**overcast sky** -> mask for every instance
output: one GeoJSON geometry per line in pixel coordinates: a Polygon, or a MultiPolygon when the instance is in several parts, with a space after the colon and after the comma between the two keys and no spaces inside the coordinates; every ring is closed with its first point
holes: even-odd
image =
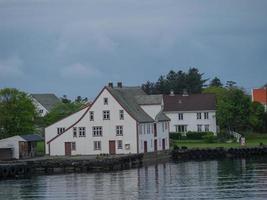
{"type": "Polygon", "coordinates": [[[201,0],[163,0],[93,0],[89,1],[45,0],[0,0],[0,88],[7,87],[15,87],[30,93],[39,93],[52,92],[60,96],[64,94],[73,97],[80,95],[93,99],[102,87],[111,81],[115,82],[121,81],[126,85],[140,85],[148,80],[156,81],[160,75],[165,74],[170,70],[186,70],[190,67],[196,67],[205,74],[205,78],[212,78],[217,75],[222,81],[233,80],[248,90],[252,87],[258,87],[267,82],[267,0],[201,0]]]}

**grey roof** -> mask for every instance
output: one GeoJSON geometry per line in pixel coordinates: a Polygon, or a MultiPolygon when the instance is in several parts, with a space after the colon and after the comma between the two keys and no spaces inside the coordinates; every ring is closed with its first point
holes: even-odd
{"type": "Polygon", "coordinates": [[[27,141],[40,141],[44,140],[43,137],[39,136],[41,135],[35,134],[30,134],[26,135],[20,135],[20,137],[27,141]]]}
{"type": "Polygon", "coordinates": [[[168,117],[161,111],[160,114],[159,112],[155,118],[156,121],[170,121],[170,118],[168,117]]]}
{"type": "Polygon", "coordinates": [[[215,94],[192,94],[187,96],[179,95],[173,95],[175,96],[166,95],[163,97],[164,101],[164,111],[191,111],[210,110],[216,110],[216,98],[215,94]]]}
{"type": "Polygon", "coordinates": [[[58,103],[60,102],[60,99],[54,94],[31,94],[32,97],[36,100],[44,107],[49,111],[58,103]]]}
{"type": "Polygon", "coordinates": [[[124,108],[128,112],[139,122],[154,122],[154,120],[139,106],[135,97],[138,96],[142,95],[146,95],[144,91],[139,87],[124,87],[120,88],[114,87],[115,88],[107,87],[110,92],[124,108]]]}
{"type": "Polygon", "coordinates": [[[163,95],[139,95],[135,97],[138,104],[141,105],[160,105],[162,103],[163,95]]]}

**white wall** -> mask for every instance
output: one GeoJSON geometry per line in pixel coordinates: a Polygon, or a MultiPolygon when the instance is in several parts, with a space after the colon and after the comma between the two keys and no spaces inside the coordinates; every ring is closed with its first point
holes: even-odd
{"type": "MultiPolygon", "coordinates": [[[[72,155],[93,155],[103,153],[109,153],[109,140],[116,140],[116,154],[120,154],[137,153],[137,137],[136,122],[122,107],[112,96],[105,88],[103,91],[95,102],[90,109],[90,110],[86,115],[75,127],[86,127],[86,137],[79,137],[79,133],[77,133],[77,138],[73,138],[73,131],[72,129],[66,132],[51,142],[50,147],[50,155],[65,155],[65,142],[76,142],[76,151],[72,151],[72,155]],[[93,137],[92,128],[94,126],[102,126],[103,132],[102,137],[93,137]],[[116,136],[116,128],[117,124],[123,126],[123,136],[116,136]],[[103,110],[110,110],[110,120],[103,120],[103,110]],[[94,141],[101,141],[101,150],[94,150],[94,141]],[[117,149],[117,140],[123,140],[123,149],[117,149]],[[119,120],[119,110],[124,110],[124,120],[119,120]],[[90,111],[94,111],[94,121],[90,121],[89,116],[90,111]],[[104,98],[108,98],[108,105],[104,105],[104,98]],[[130,144],[130,150],[125,149],[125,144],[130,144]]],[[[55,133],[58,127],[67,127],[75,122],[75,120],[79,114],[76,116],[71,116],[62,121],[47,128],[46,129],[46,133],[51,139],[51,133],[55,133]]]]}
{"type": "Polygon", "coordinates": [[[166,115],[171,119],[170,126],[170,132],[176,132],[175,125],[187,125],[187,131],[197,131],[197,125],[200,124],[202,125],[202,131],[204,131],[204,125],[209,125],[209,130],[212,132],[216,133],[216,112],[214,111],[195,111],[193,112],[165,112],[166,115]],[[204,119],[204,112],[208,112],[209,114],[209,119],[204,119]],[[183,120],[179,120],[178,117],[178,113],[183,113],[183,120]],[[201,112],[202,114],[202,115],[201,119],[197,119],[197,114],[195,113],[201,112]]]}
{"type": "Polygon", "coordinates": [[[156,138],[157,142],[157,149],[158,151],[162,150],[162,139],[165,139],[165,150],[169,149],[169,128],[168,130],[169,125],[167,124],[170,123],[166,121],[166,122],[157,122],[157,135],[158,136],[154,137],[154,123],[142,123],[138,125],[139,145],[139,153],[144,153],[144,143],[146,140],[147,144],[147,152],[154,152],[154,141],[156,138]],[[162,127],[162,125],[163,123],[164,125],[164,127],[162,127]],[[166,123],[167,123],[166,126],[165,123],[166,123]],[[147,127],[150,126],[150,128],[147,127]]]}
{"type": "Polygon", "coordinates": [[[12,157],[18,159],[19,159],[19,141],[25,141],[19,136],[14,136],[12,137],[0,140],[0,148],[12,148],[12,157]]]}
{"type": "MultiPolygon", "coordinates": [[[[57,128],[67,128],[76,122],[84,113],[88,108],[89,107],[87,107],[83,109],[55,123],[45,128],[45,142],[46,146],[45,151],[46,149],[46,154],[50,153],[49,152],[49,148],[47,142],[53,138],[57,135],[57,128]]],[[[62,137],[61,135],[60,137],[62,137]]]]}
{"type": "Polygon", "coordinates": [[[141,105],[141,107],[148,115],[154,119],[155,119],[156,115],[162,110],[162,106],[160,105],[141,105]]]}

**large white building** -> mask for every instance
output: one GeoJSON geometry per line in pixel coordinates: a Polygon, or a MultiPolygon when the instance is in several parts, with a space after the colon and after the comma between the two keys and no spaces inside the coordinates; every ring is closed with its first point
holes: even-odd
{"type": "Polygon", "coordinates": [[[92,104],[73,114],[47,127],[45,131],[46,154],[53,155],[84,155],[109,154],[117,154],[140,153],[151,152],[169,149],[169,118],[162,112],[163,106],[163,98],[151,95],[146,95],[140,87],[123,87],[120,82],[115,88],[110,82],[109,86],[103,88],[92,104]]]}
{"type": "Polygon", "coordinates": [[[170,95],[163,95],[164,109],[164,113],[171,119],[170,124],[170,132],[180,132],[185,134],[189,131],[206,132],[213,132],[215,135],[217,131],[216,118],[216,98],[214,94],[193,94],[175,95],[171,93],[170,95]]]}

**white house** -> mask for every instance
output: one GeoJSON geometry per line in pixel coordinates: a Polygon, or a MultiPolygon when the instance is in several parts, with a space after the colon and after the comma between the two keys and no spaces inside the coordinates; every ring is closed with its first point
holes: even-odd
{"type": "Polygon", "coordinates": [[[112,82],[108,86],[103,88],[92,104],[73,114],[47,127],[45,131],[46,153],[50,155],[82,155],[111,154],[143,153],[169,149],[169,119],[162,111],[162,97],[154,102],[154,98],[145,94],[140,87],[123,87],[122,83],[118,83],[117,87],[113,87],[112,82]]]}
{"type": "Polygon", "coordinates": [[[175,95],[172,93],[169,95],[164,95],[163,99],[164,105],[164,113],[171,119],[170,124],[170,132],[178,132],[185,133],[189,131],[208,132],[206,131],[213,132],[215,135],[217,131],[216,118],[216,98],[214,94],[191,94],[175,95]]]}
{"type": "Polygon", "coordinates": [[[32,100],[37,109],[37,111],[42,117],[46,115],[54,106],[60,102],[60,99],[54,94],[31,94],[32,100]]]}

